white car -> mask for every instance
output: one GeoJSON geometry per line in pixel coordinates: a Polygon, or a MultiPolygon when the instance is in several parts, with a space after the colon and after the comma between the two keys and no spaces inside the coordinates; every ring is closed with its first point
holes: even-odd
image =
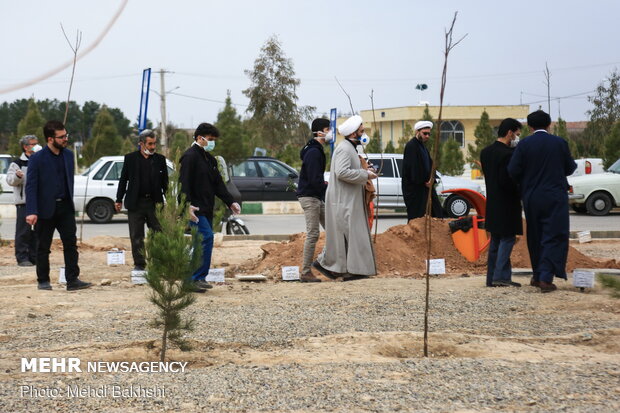
{"type": "Polygon", "coordinates": [[[10,154],[0,154],[0,187],[1,191],[0,196],[0,203],[5,204],[11,204],[14,202],[13,191],[13,187],[9,185],[6,181],[6,177],[8,170],[10,164],[13,158],[10,154]]]}
{"type": "MultiPolygon", "coordinates": [[[[80,175],[76,175],[74,179],[74,200],[76,211],[79,212],[85,211],[90,219],[95,223],[106,223],[110,221],[115,213],[114,203],[116,199],[117,189],[124,161],[124,156],[105,156],[94,162],[85,172],[80,175]]],[[[168,171],[170,176],[174,172],[173,163],[167,160],[168,171]]]]}
{"type": "Polygon", "coordinates": [[[613,207],[620,207],[620,158],[613,165],[608,168],[607,172],[574,177],[568,177],[569,187],[569,203],[574,210],[579,213],[586,213],[598,216],[607,215],[613,207]]]}
{"type": "MultiPolygon", "coordinates": [[[[383,164],[378,184],[376,178],[373,182],[378,191],[378,196],[375,200],[375,205],[384,208],[405,208],[401,185],[402,168],[403,158],[403,154],[380,154],[372,153],[368,155],[369,163],[374,165],[376,169],[380,169],[383,160],[383,164]]],[[[447,215],[453,217],[460,217],[469,215],[471,207],[470,203],[464,198],[457,194],[443,194],[442,191],[446,190],[463,188],[472,190],[483,194],[480,185],[465,179],[444,175],[438,172],[437,173],[439,181],[436,187],[436,191],[447,215]]],[[[325,180],[329,181],[329,172],[325,172],[325,180]]]]}

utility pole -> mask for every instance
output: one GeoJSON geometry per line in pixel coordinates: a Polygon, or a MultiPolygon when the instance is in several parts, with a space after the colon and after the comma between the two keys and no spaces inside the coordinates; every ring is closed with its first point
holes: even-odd
{"type": "Polygon", "coordinates": [[[547,62],[545,62],[545,72],[544,72],[546,80],[545,85],[546,83],[547,89],[548,111],[549,115],[551,113],[550,104],[550,73],[547,62]]]}
{"type": "Polygon", "coordinates": [[[160,145],[163,153],[165,153],[167,146],[166,123],[166,100],[165,81],[164,77],[167,72],[163,69],[160,69],[159,73],[160,75],[160,89],[161,91],[160,96],[161,120],[160,145]]]}

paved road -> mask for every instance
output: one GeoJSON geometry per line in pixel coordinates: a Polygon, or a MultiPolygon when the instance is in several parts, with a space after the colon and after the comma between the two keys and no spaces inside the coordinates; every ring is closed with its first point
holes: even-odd
{"type": "MultiPolygon", "coordinates": [[[[242,215],[241,217],[245,222],[251,234],[291,234],[305,231],[305,223],[303,215],[242,215]]],[[[570,213],[571,231],[581,231],[585,230],[598,231],[620,231],[620,210],[604,217],[597,217],[570,213]]],[[[128,227],[126,215],[118,215],[110,224],[93,224],[86,218],[83,229],[83,239],[87,239],[102,235],[128,237],[128,227]]],[[[382,232],[392,226],[406,223],[406,215],[392,214],[383,215],[379,221],[379,232],[382,232]]],[[[4,239],[14,239],[15,223],[13,219],[0,219],[0,236],[4,239]]],[[[80,226],[78,221],[78,237],[80,232],[80,226]]]]}

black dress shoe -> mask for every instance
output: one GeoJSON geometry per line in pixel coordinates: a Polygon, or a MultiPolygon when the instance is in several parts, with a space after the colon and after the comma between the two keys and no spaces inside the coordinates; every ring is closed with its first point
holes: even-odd
{"type": "Polygon", "coordinates": [[[67,291],[73,291],[77,290],[90,288],[92,285],[92,283],[82,281],[78,279],[70,283],[67,283],[67,288],[66,286],[67,291]]]}
{"type": "Polygon", "coordinates": [[[331,271],[327,269],[320,265],[321,264],[317,261],[312,262],[312,267],[313,267],[321,273],[327,277],[334,280],[338,278],[339,276],[338,274],[331,271]]]}
{"type": "Polygon", "coordinates": [[[210,284],[204,280],[195,280],[193,283],[195,287],[202,289],[209,289],[213,288],[213,285],[210,284]]]}
{"type": "Polygon", "coordinates": [[[522,284],[511,281],[501,280],[497,280],[499,281],[493,281],[493,282],[492,286],[501,287],[506,287],[510,286],[515,287],[521,287],[521,285],[522,284]]]}
{"type": "Polygon", "coordinates": [[[30,261],[23,261],[18,263],[18,266],[23,267],[31,267],[35,265],[30,261]]]}
{"type": "Polygon", "coordinates": [[[50,282],[40,282],[42,283],[38,283],[38,287],[36,287],[40,290],[52,290],[52,286],[51,286],[50,282]]]}
{"type": "Polygon", "coordinates": [[[368,278],[370,277],[366,275],[356,274],[347,274],[343,277],[343,281],[352,281],[364,279],[368,278]]]}

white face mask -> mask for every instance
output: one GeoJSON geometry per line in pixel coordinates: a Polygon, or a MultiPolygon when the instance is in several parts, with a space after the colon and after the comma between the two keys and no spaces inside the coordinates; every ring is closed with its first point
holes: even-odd
{"type": "Polygon", "coordinates": [[[519,142],[520,139],[519,136],[516,136],[515,139],[510,142],[510,145],[512,148],[516,147],[519,142]]]}
{"type": "Polygon", "coordinates": [[[331,129],[325,134],[324,138],[326,143],[330,143],[332,142],[334,137],[333,135],[333,131],[331,129]]]}
{"type": "Polygon", "coordinates": [[[32,147],[32,151],[36,153],[37,152],[41,150],[42,148],[42,146],[38,144],[36,144],[32,147]]]}
{"type": "Polygon", "coordinates": [[[156,153],[154,152],[156,151],[152,151],[152,152],[145,148],[144,147],[143,151],[146,155],[150,156],[156,153]]]}
{"type": "Polygon", "coordinates": [[[365,146],[369,143],[370,139],[370,137],[365,133],[360,137],[358,138],[360,143],[365,146]]]}

